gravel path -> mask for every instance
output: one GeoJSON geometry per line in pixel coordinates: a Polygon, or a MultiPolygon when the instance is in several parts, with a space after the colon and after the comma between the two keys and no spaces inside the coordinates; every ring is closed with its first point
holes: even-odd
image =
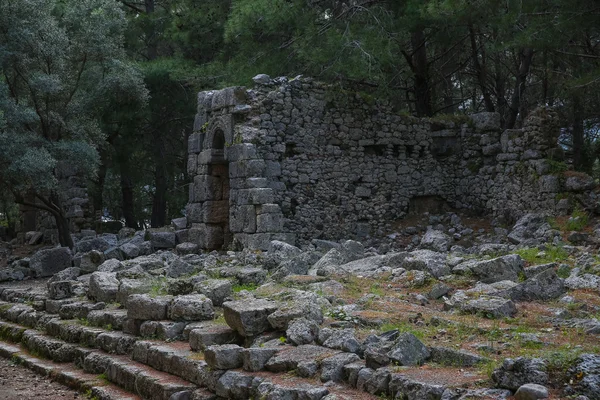
{"type": "Polygon", "coordinates": [[[85,399],[86,397],[76,391],[70,389],[47,378],[39,376],[23,366],[17,365],[7,359],[0,357],[0,399],[5,400],[43,400],[66,399],[85,399]]]}

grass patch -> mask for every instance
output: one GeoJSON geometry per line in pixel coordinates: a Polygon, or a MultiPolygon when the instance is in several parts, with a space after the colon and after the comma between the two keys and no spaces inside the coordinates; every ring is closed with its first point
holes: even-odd
{"type": "Polygon", "coordinates": [[[168,294],[168,285],[167,278],[163,277],[158,277],[160,278],[153,279],[150,284],[150,289],[148,293],[151,297],[156,297],[166,295],[168,294]]]}
{"type": "Polygon", "coordinates": [[[242,291],[243,290],[249,291],[250,292],[255,290],[259,287],[257,286],[259,285],[251,283],[249,284],[237,284],[232,286],[232,289],[234,293],[238,293],[242,291]]]}
{"type": "Polygon", "coordinates": [[[567,260],[569,256],[569,254],[565,249],[560,246],[549,246],[545,251],[541,251],[536,248],[526,248],[520,249],[515,252],[517,254],[527,262],[531,265],[542,264],[554,262],[561,262],[567,260]]]}
{"type": "Polygon", "coordinates": [[[588,225],[589,221],[589,217],[587,213],[580,209],[575,209],[570,217],[567,221],[564,228],[568,231],[580,231],[584,229],[588,225]]]}

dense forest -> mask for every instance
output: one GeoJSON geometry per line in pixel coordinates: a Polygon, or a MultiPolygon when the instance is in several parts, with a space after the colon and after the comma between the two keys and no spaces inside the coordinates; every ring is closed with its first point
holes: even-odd
{"type": "MultiPolygon", "coordinates": [[[[563,144],[575,169],[592,172],[600,149],[598,138],[600,99],[600,4],[591,0],[347,0],[0,0],[0,212],[2,223],[12,228],[18,216],[16,204],[33,204],[55,216],[59,228],[66,223],[58,192],[59,160],[87,176],[95,209],[134,228],[163,226],[182,213],[188,194],[185,149],[192,128],[198,90],[250,84],[253,76],[262,72],[274,76],[308,75],[340,87],[389,99],[399,112],[420,117],[485,111],[500,112],[504,128],[518,128],[527,115],[541,104],[556,109],[561,119],[563,144]]],[[[65,234],[60,243],[69,245],[70,238],[65,234]]]]}

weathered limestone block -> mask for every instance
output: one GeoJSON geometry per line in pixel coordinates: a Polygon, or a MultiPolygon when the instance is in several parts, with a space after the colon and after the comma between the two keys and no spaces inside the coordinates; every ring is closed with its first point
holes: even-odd
{"type": "Polygon", "coordinates": [[[205,134],[197,132],[190,135],[188,141],[188,153],[191,154],[197,154],[201,152],[203,148],[202,146],[204,139],[205,134]]]}
{"type": "Polygon", "coordinates": [[[255,145],[248,143],[243,143],[239,144],[235,144],[225,149],[225,154],[226,158],[230,161],[237,161],[255,159],[257,158],[257,150],[255,145]]]}
{"type": "Polygon", "coordinates": [[[223,305],[225,319],[228,325],[244,337],[255,336],[269,329],[270,325],[267,317],[277,309],[277,304],[270,301],[259,299],[254,300],[245,300],[226,302],[223,305]]]}
{"type": "Polygon", "coordinates": [[[151,297],[146,294],[134,294],[129,296],[127,303],[128,318],[140,320],[163,320],[167,318],[167,314],[168,308],[174,298],[171,296],[163,296],[151,297]]]}
{"type": "Polygon", "coordinates": [[[274,197],[273,189],[269,188],[253,188],[251,189],[242,189],[238,191],[238,204],[242,205],[245,204],[252,204],[257,205],[264,204],[273,203],[274,197]]]}
{"type": "Polygon", "coordinates": [[[280,213],[266,213],[257,215],[256,219],[257,225],[257,233],[277,233],[283,231],[283,215],[280,213]]]}
{"type": "Polygon", "coordinates": [[[172,320],[195,321],[212,320],[214,317],[214,308],[211,300],[202,294],[178,296],[170,303],[168,310],[168,317],[172,320]]]}
{"type": "Polygon", "coordinates": [[[96,301],[107,302],[114,302],[116,299],[119,286],[119,281],[116,277],[116,273],[102,272],[93,272],[90,279],[88,296],[96,301]]]}
{"type": "Polygon", "coordinates": [[[256,232],[256,217],[255,206],[249,205],[243,205],[232,208],[230,223],[230,228],[232,232],[237,232],[252,233],[256,232]]]}
{"type": "Polygon", "coordinates": [[[67,247],[59,247],[61,248],[56,248],[41,250],[34,254],[30,259],[30,268],[36,277],[47,277],[72,266],[72,257],[70,249],[67,247]]]}
{"type": "Polygon", "coordinates": [[[221,179],[212,176],[206,175],[198,175],[194,177],[193,194],[193,202],[201,202],[209,200],[221,200],[223,197],[222,184],[221,179]]]}
{"type": "Polygon", "coordinates": [[[221,223],[229,219],[229,200],[221,200],[219,201],[207,201],[203,203],[203,209],[202,207],[203,215],[203,222],[208,223],[221,223]]]}

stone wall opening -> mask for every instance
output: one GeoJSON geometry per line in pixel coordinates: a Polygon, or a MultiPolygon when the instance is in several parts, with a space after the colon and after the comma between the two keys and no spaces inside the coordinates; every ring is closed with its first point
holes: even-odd
{"type": "Polygon", "coordinates": [[[218,249],[226,247],[231,243],[231,236],[229,226],[229,195],[230,191],[229,174],[229,164],[225,156],[225,135],[222,129],[217,129],[214,133],[210,149],[210,158],[208,164],[208,174],[212,183],[210,186],[209,200],[204,203],[205,213],[205,223],[213,228],[209,231],[222,233],[214,237],[210,244],[211,248],[218,249]]]}

